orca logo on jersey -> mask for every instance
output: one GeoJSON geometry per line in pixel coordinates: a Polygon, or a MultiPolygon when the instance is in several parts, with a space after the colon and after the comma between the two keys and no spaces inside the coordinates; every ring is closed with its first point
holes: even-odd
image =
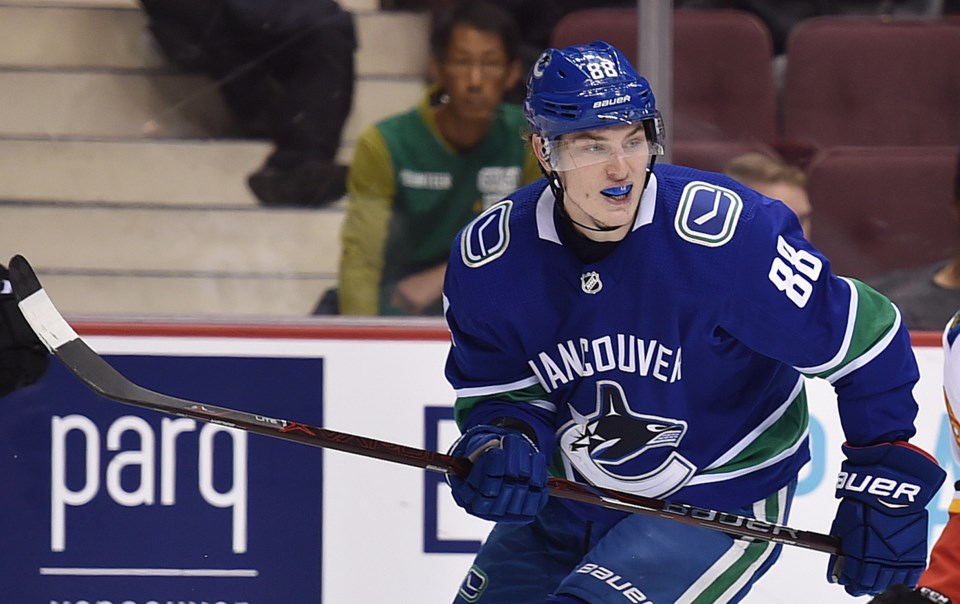
{"type": "Polygon", "coordinates": [[[617,465],[638,455],[648,448],[662,446],[675,446],[683,438],[687,427],[686,422],[671,420],[660,417],[634,414],[629,410],[619,383],[600,381],[598,385],[598,403],[601,413],[589,419],[581,415],[571,408],[571,413],[582,426],[582,436],[571,444],[572,450],[587,449],[591,458],[601,465],[617,465]]]}
{"type": "Polygon", "coordinates": [[[719,247],[729,242],[733,237],[743,206],[742,199],[734,191],[706,182],[694,181],[687,184],[682,192],[675,220],[675,230],[683,239],[692,243],[709,247],[719,247]]]}
{"type": "Polygon", "coordinates": [[[506,199],[492,206],[469,223],[465,228],[461,236],[461,256],[464,263],[467,267],[476,268],[491,262],[502,255],[507,249],[510,237],[509,228],[509,218],[513,203],[510,199],[506,199]]]}
{"type": "Polygon", "coordinates": [[[678,490],[692,478],[697,467],[675,451],[671,451],[660,465],[651,469],[652,464],[640,459],[644,454],[661,447],[676,448],[687,432],[686,421],[636,413],[630,408],[621,386],[617,382],[602,380],[597,383],[597,404],[595,413],[584,416],[569,405],[572,420],[561,429],[560,442],[565,462],[595,485],[653,497],[664,497],[678,490]]]}

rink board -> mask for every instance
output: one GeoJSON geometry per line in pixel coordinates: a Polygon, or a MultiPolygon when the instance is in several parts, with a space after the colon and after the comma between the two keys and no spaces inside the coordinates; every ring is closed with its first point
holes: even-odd
{"type": "MultiPolygon", "coordinates": [[[[474,552],[491,525],[463,514],[453,503],[440,475],[386,462],[238,432],[105,401],[82,386],[57,362],[39,384],[4,399],[5,419],[0,425],[0,476],[0,529],[5,545],[0,561],[0,604],[164,604],[168,602],[228,604],[413,602],[435,604],[450,602],[474,552]]],[[[168,394],[422,448],[444,450],[457,434],[452,421],[452,391],[442,376],[447,344],[443,328],[329,328],[249,329],[80,324],[88,342],[126,375],[143,385],[168,394]]],[[[831,491],[842,443],[832,390],[825,381],[810,382],[812,462],[802,472],[790,526],[827,533],[835,505],[831,491]]],[[[788,547],[778,565],[757,586],[746,602],[855,602],[825,580],[826,555],[788,547]]],[[[949,461],[949,434],[940,393],[942,352],[931,333],[914,338],[922,377],[915,393],[922,406],[916,443],[949,461]]],[[[945,520],[950,488],[931,505],[933,536],[945,520]]]]}

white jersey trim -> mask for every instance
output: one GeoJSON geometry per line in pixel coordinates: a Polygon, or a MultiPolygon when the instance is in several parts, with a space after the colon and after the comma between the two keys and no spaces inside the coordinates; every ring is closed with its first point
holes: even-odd
{"type": "MultiPolygon", "coordinates": [[[[537,200],[536,209],[536,218],[538,234],[540,239],[562,245],[553,219],[556,200],[551,188],[547,186],[537,200]]],[[[658,185],[655,174],[650,173],[648,182],[642,194],[632,230],[636,230],[642,226],[652,223],[655,214],[658,185]]]]}
{"type": "Polygon", "coordinates": [[[893,305],[895,313],[895,319],[892,326],[882,338],[872,347],[862,355],[854,359],[844,367],[826,378],[828,382],[832,384],[841,378],[866,365],[886,349],[899,330],[902,320],[901,313],[897,307],[893,305]]]}
{"type": "Polygon", "coordinates": [[[541,399],[531,401],[527,401],[526,404],[543,409],[547,411],[552,413],[556,413],[557,409],[556,405],[549,401],[541,399]]]}
{"type": "Polygon", "coordinates": [[[562,245],[553,218],[556,199],[552,192],[552,189],[548,186],[544,190],[538,199],[536,206],[536,219],[539,238],[551,242],[562,245]]]}
{"type": "MultiPolygon", "coordinates": [[[[539,384],[539,380],[533,377],[508,384],[459,389],[455,390],[458,398],[482,396],[490,396],[522,389],[532,385],[539,384]]],[[[543,409],[552,413],[556,413],[557,409],[556,405],[549,401],[541,399],[530,401],[526,401],[522,403],[543,409]]]]}
{"type": "Polygon", "coordinates": [[[839,349],[835,356],[826,363],[812,367],[795,367],[796,370],[804,374],[813,375],[819,374],[834,368],[844,359],[849,349],[850,344],[852,341],[859,301],[859,295],[855,284],[849,279],[845,277],[839,277],[847,284],[850,289],[851,293],[850,303],[848,309],[847,323],[843,340],[839,349]]]}
{"type": "Polygon", "coordinates": [[[532,376],[510,383],[468,388],[456,389],[455,392],[458,398],[462,398],[493,395],[522,389],[540,383],[536,376],[532,376]]]}
{"type": "Polygon", "coordinates": [[[658,183],[656,176],[651,172],[649,175],[649,180],[642,194],[634,226],[632,230],[636,230],[642,226],[652,223],[655,214],[658,183]]]}
{"type": "Polygon", "coordinates": [[[730,472],[706,475],[698,475],[689,481],[687,486],[691,486],[725,481],[735,479],[748,474],[773,466],[780,462],[793,456],[807,441],[809,434],[809,428],[808,426],[794,445],[775,456],[768,459],[761,463],[730,472]]]}
{"type": "Polygon", "coordinates": [[[760,435],[781,418],[791,406],[804,385],[803,376],[798,376],[796,384],[788,396],[786,401],[771,414],[767,419],[746,435],[736,444],[704,469],[705,471],[719,467],[727,463],[734,458],[756,440],[760,435]]]}

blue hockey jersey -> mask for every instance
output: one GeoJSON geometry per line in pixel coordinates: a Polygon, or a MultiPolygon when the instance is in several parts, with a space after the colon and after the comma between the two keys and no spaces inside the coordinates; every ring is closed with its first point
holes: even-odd
{"type": "Polygon", "coordinates": [[[657,165],[643,194],[632,231],[610,253],[595,263],[584,263],[558,233],[554,195],[542,179],[492,207],[461,230],[451,252],[444,289],[445,315],[453,337],[445,374],[457,393],[456,418],[462,429],[503,417],[518,418],[535,428],[540,446],[554,453],[553,475],[602,487],[718,509],[732,509],[766,497],[795,478],[809,458],[808,415],[803,376],[826,378],[836,389],[844,432],[850,444],[861,445],[913,436],[917,408],[911,391],[919,375],[907,332],[893,303],[861,282],[833,275],[828,260],[804,238],[795,215],[786,207],[722,175],[675,166],[657,165]]]}

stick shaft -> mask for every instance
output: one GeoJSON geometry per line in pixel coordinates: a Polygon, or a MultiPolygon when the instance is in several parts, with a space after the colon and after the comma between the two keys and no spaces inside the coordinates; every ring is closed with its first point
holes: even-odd
{"type": "MultiPolygon", "coordinates": [[[[143,387],[126,378],[84,342],[69,325],[47,296],[29,263],[20,256],[14,256],[9,267],[21,310],[31,327],[46,346],[81,381],[103,397],[130,405],[226,426],[277,438],[463,477],[469,473],[471,465],[469,460],[408,446],[331,430],[294,421],[251,413],[170,396],[143,387]]],[[[550,478],[547,485],[552,496],[620,511],[655,516],[740,536],[797,546],[833,554],[839,553],[839,540],[832,536],[795,529],[733,514],[585,485],[557,478],[550,478]]]]}
{"type": "Polygon", "coordinates": [[[111,366],[78,337],[54,349],[54,354],[82,381],[101,396],[130,405],[226,426],[264,435],[317,447],[326,448],[445,473],[468,473],[470,465],[467,460],[435,452],[366,437],[340,432],[309,424],[182,399],[152,391],[131,382],[111,366]]]}

